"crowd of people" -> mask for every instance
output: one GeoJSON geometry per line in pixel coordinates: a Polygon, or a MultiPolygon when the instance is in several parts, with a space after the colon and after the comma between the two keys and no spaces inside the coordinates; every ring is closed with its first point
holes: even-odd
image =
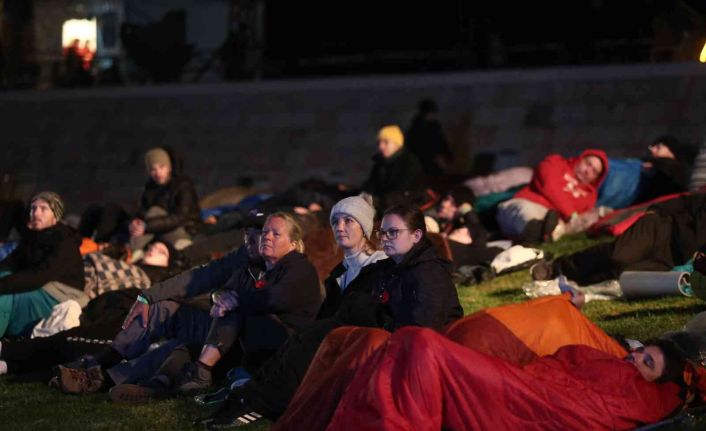
{"type": "MultiPolygon", "coordinates": [[[[645,214],[613,241],[531,266],[531,277],[541,281],[562,275],[582,285],[616,278],[625,270],[665,271],[692,261],[695,272],[705,268],[706,193],[689,189],[689,164],[695,155],[671,136],[657,138],[645,159],[615,159],[598,149],[587,149],[574,158],[551,153],[534,168],[519,167],[451,185],[445,176],[454,159],[436,115],[437,105],[426,99],[406,135],[397,124],[380,128],[369,177],[358,188],[309,179],[271,196],[258,194],[204,215],[193,182],[185,175],[183,163],[172,149],[157,146],[144,153],[147,180],[135,214],[109,201],[87,207],[74,229],[61,222],[66,210],[60,194],[40,191],[28,203],[4,202],[0,216],[0,235],[5,237],[0,256],[0,372],[20,381],[41,380],[65,393],[83,395],[106,391],[112,402],[133,404],[188,394],[202,404],[220,406],[214,413],[196,421],[208,429],[244,426],[269,418],[277,429],[629,429],[666,418],[700,395],[706,334],[699,331],[673,332],[638,345],[611,338],[579,312],[584,299],[580,291],[486,310],[465,317],[456,288],[457,275],[469,269],[492,275],[491,263],[511,242],[528,245],[558,240],[564,235],[583,231],[609,210],[647,201],[645,214]],[[80,318],[69,312],[75,302],[80,318]]],[[[702,178],[696,166],[692,178],[702,178]]]]}

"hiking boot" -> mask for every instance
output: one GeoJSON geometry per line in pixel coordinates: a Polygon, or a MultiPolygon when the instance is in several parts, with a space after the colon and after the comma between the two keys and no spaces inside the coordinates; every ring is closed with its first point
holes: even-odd
{"type": "Polygon", "coordinates": [[[110,399],[115,403],[136,404],[141,404],[156,400],[168,398],[171,394],[167,385],[157,378],[153,378],[138,384],[119,384],[110,389],[109,394],[110,399]]]}
{"type": "Polygon", "coordinates": [[[102,373],[101,367],[97,365],[87,368],[69,368],[62,365],[58,365],[55,370],[56,374],[56,386],[63,392],[69,394],[77,394],[82,395],[96,393],[103,389],[105,383],[105,379],[102,373]]]}
{"type": "Polygon", "coordinates": [[[552,265],[546,260],[541,260],[530,267],[530,274],[533,280],[538,281],[550,280],[554,278],[553,269],[552,265]]]}
{"type": "Polygon", "coordinates": [[[199,391],[203,391],[211,387],[212,383],[212,372],[197,363],[189,363],[184,366],[182,374],[177,381],[176,388],[176,393],[185,394],[199,391]]]}
{"type": "Polygon", "coordinates": [[[207,430],[225,429],[229,428],[249,426],[256,422],[260,422],[265,419],[263,415],[251,407],[244,398],[238,396],[236,391],[229,396],[224,405],[211,416],[207,418],[199,420],[194,424],[199,425],[204,425],[207,430]]]}

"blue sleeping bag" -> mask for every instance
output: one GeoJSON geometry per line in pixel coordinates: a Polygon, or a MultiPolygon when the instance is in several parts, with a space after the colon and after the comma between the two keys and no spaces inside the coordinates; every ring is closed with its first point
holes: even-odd
{"type": "Polygon", "coordinates": [[[641,180],[642,160],[635,158],[617,159],[613,158],[609,158],[609,168],[606,177],[599,188],[596,206],[605,206],[616,209],[626,207],[632,205],[636,200],[641,191],[641,180]]]}

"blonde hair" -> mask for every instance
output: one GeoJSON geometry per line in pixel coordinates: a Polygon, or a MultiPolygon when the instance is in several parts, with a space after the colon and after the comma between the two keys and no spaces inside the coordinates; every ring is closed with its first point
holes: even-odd
{"type": "Polygon", "coordinates": [[[285,212],[279,211],[269,215],[265,221],[265,225],[273,218],[279,218],[285,221],[288,225],[288,235],[291,241],[295,242],[295,250],[301,253],[304,253],[305,249],[303,238],[303,231],[300,225],[292,215],[285,212]]]}

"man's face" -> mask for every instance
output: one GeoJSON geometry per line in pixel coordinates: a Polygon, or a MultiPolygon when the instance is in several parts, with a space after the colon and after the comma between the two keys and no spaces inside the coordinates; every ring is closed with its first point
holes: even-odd
{"type": "Polygon", "coordinates": [[[590,184],[596,181],[602,173],[603,168],[601,160],[596,156],[586,156],[581,159],[575,168],[575,175],[579,182],[585,184],[590,184]]]}
{"type": "Polygon", "coordinates": [[[169,180],[171,175],[171,166],[163,164],[155,163],[150,166],[149,173],[150,178],[158,185],[162,185],[166,184],[169,180]]]}
{"type": "Polygon", "coordinates": [[[665,363],[664,356],[662,350],[656,346],[651,345],[639,348],[631,352],[626,359],[634,364],[645,380],[651,382],[659,378],[664,373],[665,363]]]}
{"type": "Polygon", "coordinates": [[[31,203],[30,210],[30,219],[28,225],[28,229],[36,231],[40,231],[54,226],[57,222],[55,215],[47,202],[42,199],[36,199],[31,203]]]}
{"type": "Polygon", "coordinates": [[[379,139],[378,142],[378,149],[381,155],[385,158],[389,158],[397,151],[399,147],[392,141],[388,139],[379,139]]]}
{"type": "Polygon", "coordinates": [[[663,143],[659,142],[649,146],[648,149],[650,153],[653,158],[664,158],[675,159],[676,157],[668,146],[663,143]]]}
{"type": "Polygon", "coordinates": [[[254,259],[260,257],[259,245],[261,233],[262,231],[257,228],[246,228],[244,231],[244,243],[246,247],[246,251],[249,258],[254,259]]]}
{"type": "Polygon", "coordinates": [[[437,209],[437,214],[439,218],[445,221],[451,221],[455,218],[458,208],[453,198],[451,197],[447,197],[442,200],[437,209]]]}

